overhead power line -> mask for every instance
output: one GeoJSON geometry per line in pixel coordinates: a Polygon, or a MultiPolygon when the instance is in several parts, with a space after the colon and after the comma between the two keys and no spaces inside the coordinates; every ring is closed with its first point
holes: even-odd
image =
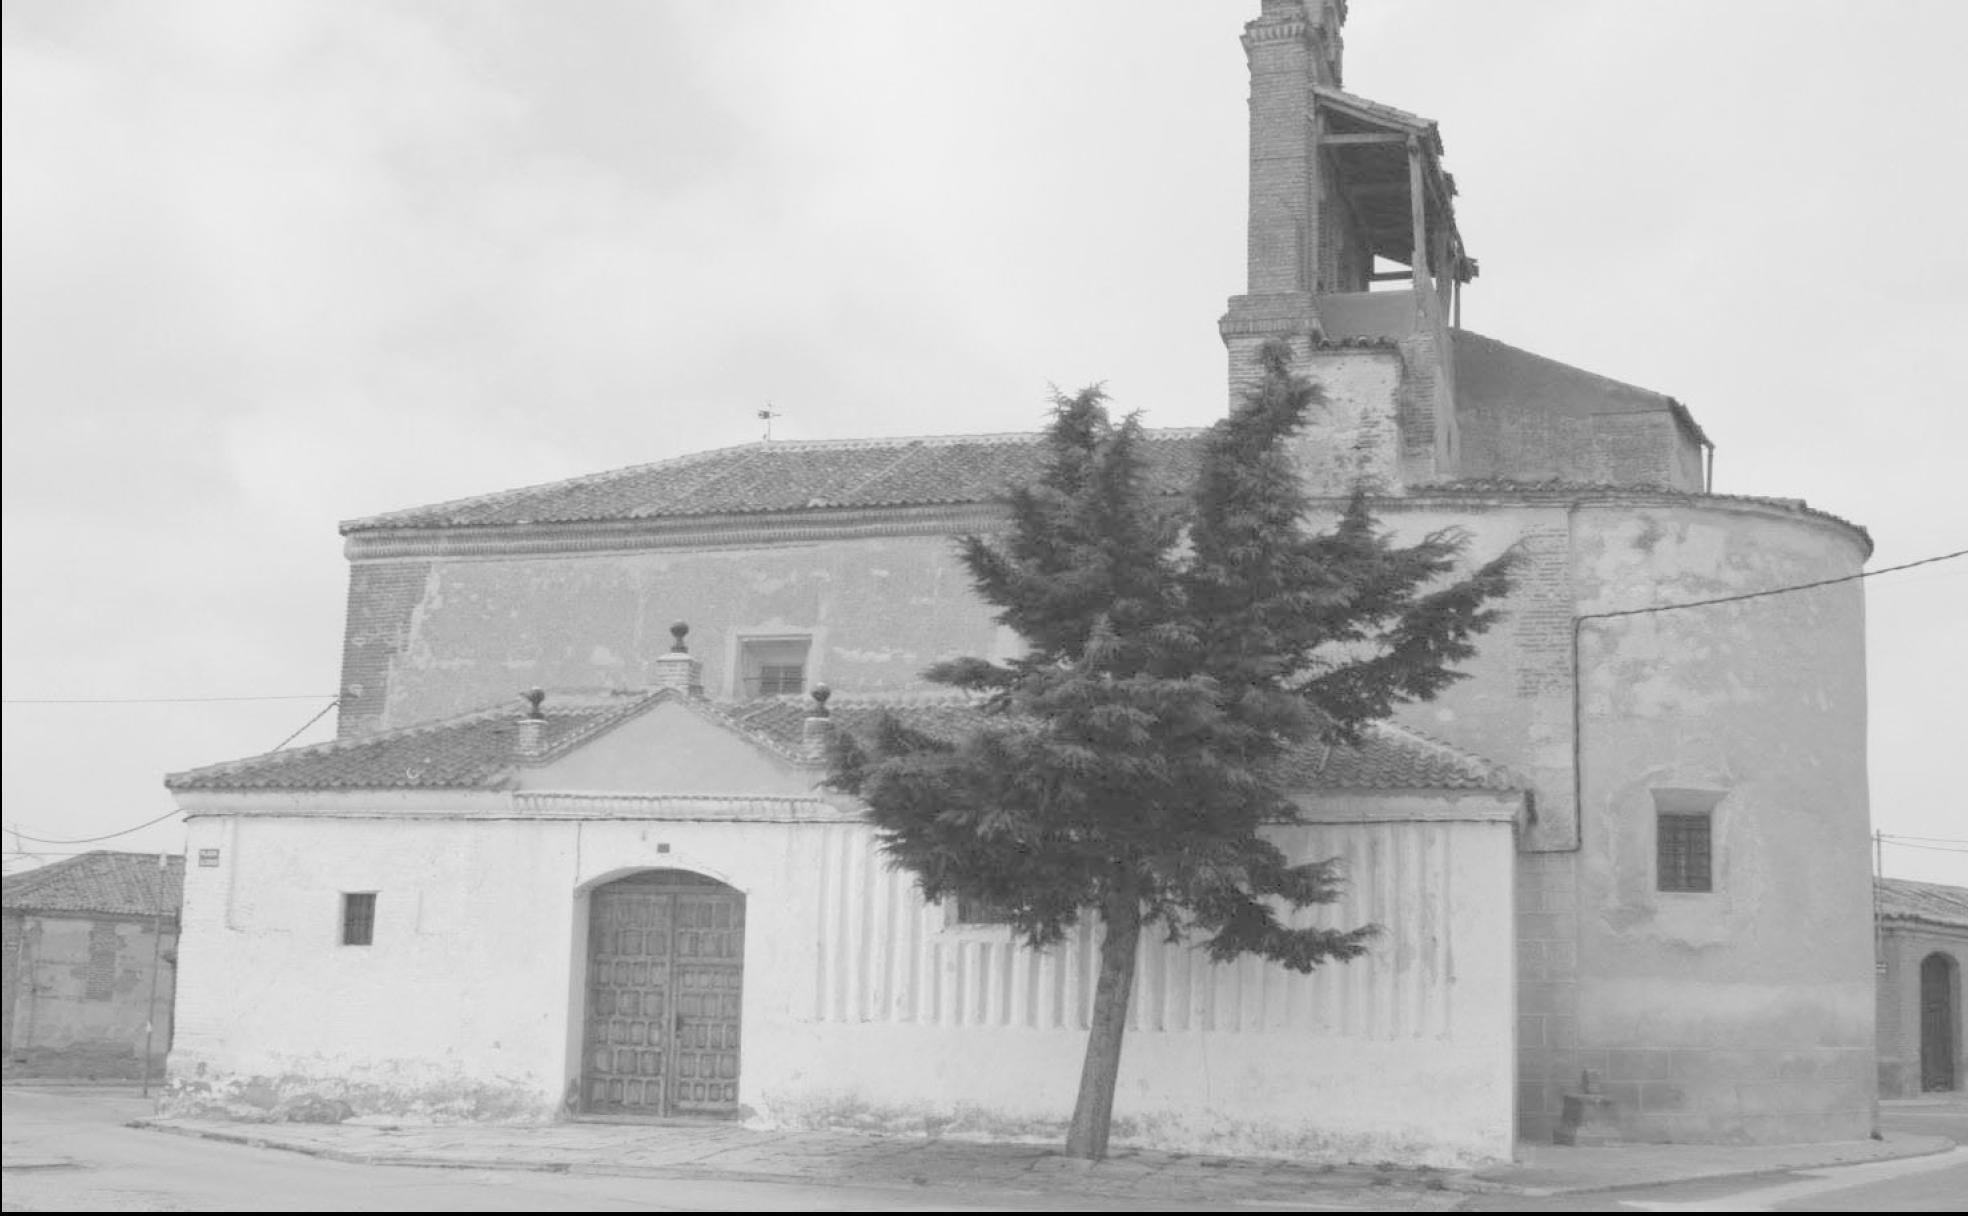
{"type": "Polygon", "coordinates": [[[179,810],[173,810],[136,826],[96,837],[71,839],[48,839],[30,835],[13,828],[6,829],[19,840],[31,841],[37,844],[56,845],[90,844],[117,838],[147,828],[179,814],[179,810]]]}
{"type": "Polygon", "coordinates": [[[1922,844],[1889,838],[1882,838],[1883,843],[1897,847],[1936,852],[1968,854],[1968,846],[1961,846],[1934,844],[1922,844]]]}
{"type": "MultiPolygon", "coordinates": [[[[57,845],[93,844],[127,835],[155,825],[180,813],[175,809],[141,824],[115,832],[90,838],[64,839],[43,838],[22,832],[17,828],[7,828],[19,841],[29,841],[36,844],[57,845]]],[[[311,727],[339,704],[339,697],[336,697],[272,749],[277,752],[311,727]]],[[[204,700],[238,700],[253,699],[276,700],[299,699],[283,697],[262,698],[208,698],[204,700]]]]}
{"type": "Polygon", "coordinates": [[[271,750],[276,752],[283,749],[296,738],[306,731],[327,714],[338,706],[340,697],[331,701],[299,728],[285,738],[271,750]]]}
{"type": "Polygon", "coordinates": [[[1968,548],[1883,568],[1827,579],[1708,599],[1599,613],[1581,614],[1576,621],[1597,620],[1656,613],[1774,596],[1845,583],[1961,558],[1968,555],[1968,548]]]}
{"type": "Polygon", "coordinates": [[[294,694],[290,695],[178,697],[96,698],[25,698],[0,700],[0,704],[13,705],[93,705],[116,704],[161,704],[308,700],[339,697],[339,694],[294,694]]]}

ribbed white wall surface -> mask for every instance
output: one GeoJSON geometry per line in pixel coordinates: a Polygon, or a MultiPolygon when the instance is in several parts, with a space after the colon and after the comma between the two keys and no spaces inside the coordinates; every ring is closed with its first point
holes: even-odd
{"type": "MultiPolygon", "coordinates": [[[[1439,821],[1292,826],[1274,837],[1294,860],[1343,857],[1349,879],[1339,902],[1299,913],[1293,923],[1344,926],[1374,923],[1390,927],[1364,958],[1301,975],[1251,957],[1216,966],[1199,947],[1152,938],[1142,944],[1130,1021],[1134,1029],[1244,1033],[1288,1030],[1354,1038],[1396,1040],[1446,1037],[1454,1022],[1454,830],[1439,821]]],[[[1081,1029],[1088,1023],[1098,963],[1097,927],[1084,922],[1060,945],[1038,952],[1015,942],[1004,927],[953,926],[944,907],[924,904],[909,876],[886,865],[871,830],[858,824],[813,829],[817,894],[813,915],[816,950],[807,1020],[836,1023],[881,1022],[950,1026],[1081,1029]]]]}

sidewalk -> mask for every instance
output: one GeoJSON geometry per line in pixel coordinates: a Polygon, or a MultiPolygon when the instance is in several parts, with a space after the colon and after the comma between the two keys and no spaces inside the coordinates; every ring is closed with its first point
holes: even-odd
{"type": "Polygon", "coordinates": [[[1614,1190],[1702,1179],[1762,1174],[1924,1156],[1949,1150],[1955,1143],[1946,1137],[1887,1133],[1883,1139],[1796,1145],[1628,1145],[1582,1148],[1520,1142],[1516,1162],[1482,1169],[1450,1180],[1453,1189],[1478,1192],[1497,1191],[1535,1197],[1614,1190]]]}
{"type": "Polygon", "coordinates": [[[1447,1171],[1318,1165],[1119,1150],[1101,1163],[1064,1159],[1053,1146],[814,1132],[768,1132],[719,1123],[572,1123],[522,1127],[473,1125],[390,1127],[356,1125],[252,1124],[181,1118],[142,1119],[132,1126],[309,1154],[346,1162],[452,1168],[513,1169],[703,1180],[724,1179],[912,1190],[929,1187],[1064,1199],[1165,1204],[1247,1204],[1415,1211],[1454,1211],[1465,1197],[1449,1191],[1447,1171]]]}
{"type": "Polygon", "coordinates": [[[1592,1148],[1522,1145],[1518,1162],[1462,1173],[1421,1168],[1338,1166],[1123,1150],[1094,1164],[1065,1159],[1051,1146],[811,1132],[759,1132],[728,1124],[685,1123],[623,1124],[582,1122],[536,1126],[449,1125],[397,1127],[350,1124],[257,1124],[161,1117],[133,1124],[159,1131],[292,1151],[353,1163],[450,1168],[528,1170],[706,1180],[720,1178],[909,1190],[931,1186],[1121,1202],[1346,1208],[1418,1211],[1456,1210],[1476,1191],[1542,1196],[1925,1155],[1952,1147],[1944,1137],[1893,1135],[1883,1140],[1797,1146],[1631,1146],[1592,1148]]]}

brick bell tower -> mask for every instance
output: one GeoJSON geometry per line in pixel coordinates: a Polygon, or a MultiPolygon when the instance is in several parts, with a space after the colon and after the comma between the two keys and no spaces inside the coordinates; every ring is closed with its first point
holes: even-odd
{"type": "Polygon", "coordinates": [[[1257,377],[1256,353],[1267,340],[1285,338],[1300,356],[1301,370],[1325,388],[1330,408],[1304,438],[1301,465],[1313,492],[1340,494],[1363,482],[1385,493],[1455,476],[1458,459],[1450,330],[1459,306],[1459,286],[1476,274],[1454,225],[1452,178],[1440,167],[1441,141],[1433,122],[1342,90],[1344,0],[1263,0],[1260,15],[1246,24],[1242,40],[1250,70],[1247,280],[1245,294],[1232,297],[1219,329],[1228,351],[1231,400],[1257,377]]]}

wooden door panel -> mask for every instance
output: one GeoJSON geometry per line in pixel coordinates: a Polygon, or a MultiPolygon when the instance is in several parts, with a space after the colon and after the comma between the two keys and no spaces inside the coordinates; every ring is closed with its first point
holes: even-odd
{"type": "Polygon", "coordinates": [[[591,1112],[651,1116],[678,1113],[725,1115],[736,1114],[742,998],[744,896],[729,890],[669,889],[633,880],[597,890],[590,901],[589,986],[582,1087],[585,1109],[591,1112]]]}
{"type": "Polygon", "coordinates": [[[644,891],[603,889],[591,901],[590,982],[585,1091],[587,1109],[595,1112],[655,1115],[665,1113],[668,1093],[667,1026],[670,1015],[672,912],[669,896],[644,891]]]}
{"type": "Polygon", "coordinates": [[[710,1114],[733,1114],[737,1109],[738,1043],[741,996],[743,934],[743,897],[719,893],[679,896],[676,912],[676,1110],[710,1114]]]}

